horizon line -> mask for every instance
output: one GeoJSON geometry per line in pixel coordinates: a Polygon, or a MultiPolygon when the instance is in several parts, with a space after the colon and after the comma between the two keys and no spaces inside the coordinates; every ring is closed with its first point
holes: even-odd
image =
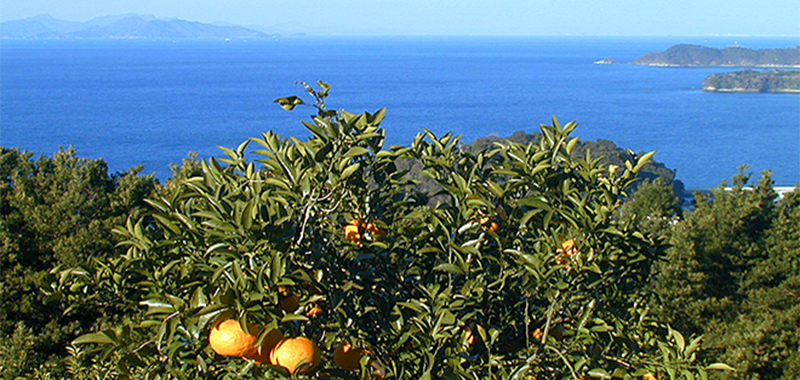
{"type": "MultiPolygon", "coordinates": [[[[629,34],[625,33],[605,34],[566,34],[562,33],[544,34],[490,33],[464,33],[460,34],[403,32],[398,33],[388,32],[373,32],[361,33],[361,32],[321,34],[314,32],[295,31],[297,32],[288,32],[287,36],[292,35],[302,34],[306,37],[647,37],[651,38],[684,37],[690,38],[707,37],[780,38],[800,38],[800,34],[795,35],[789,34],[758,34],[736,33],[713,33],[647,34],[629,34]]],[[[132,16],[149,16],[159,20],[177,20],[212,25],[223,23],[250,29],[254,27],[268,28],[277,26],[260,24],[244,24],[222,20],[217,20],[209,22],[192,20],[171,16],[158,16],[148,13],[138,13],[132,12],[100,15],[91,17],[84,21],[80,21],[57,18],[46,12],[30,16],[11,19],[0,19],[0,23],[25,20],[42,16],[47,16],[57,20],[82,23],[88,22],[96,18],[131,15],[132,16]]],[[[15,38],[2,38],[6,39],[17,39],[15,38]]],[[[280,33],[272,33],[280,35],[280,33]]]]}

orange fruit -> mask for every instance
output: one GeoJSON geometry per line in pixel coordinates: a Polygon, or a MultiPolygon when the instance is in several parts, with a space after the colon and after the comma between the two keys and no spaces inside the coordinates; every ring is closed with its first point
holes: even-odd
{"type": "Polygon", "coordinates": [[[318,305],[314,304],[312,307],[310,304],[306,311],[306,316],[310,317],[314,317],[323,313],[324,312],[322,308],[318,305]]]}
{"type": "Polygon", "coordinates": [[[367,223],[363,228],[371,234],[377,236],[383,236],[386,234],[385,233],[372,223],[367,223]]]}
{"type": "Polygon", "coordinates": [[[338,345],[334,351],[333,356],[334,362],[341,368],[345,370],[355,370],[360,368],[360,362],[365,353],[362,349],[353,347],[349,342],[345,342],[338,345]]]}
{"type": "Polygon", "coordinates": [[[464,340],[468,343],[466,344],[470,345],[474,344],[475,338],[475,336],[472,331],[468,329],[464,331],[464,340]]]}
{"type": "Polygon", "coordinates": [[[543,334],[542,330],[539,327],[532,332],[532,337],[537,340],[539,340],[542,338],[543,334]]]}
{"type": "MultiPolygon", "coordinates": [[[[482,230],[487,230],[493,232],[497,232],[499,229],[499,224],[490,220],[492,219],[488,216],[484,216],[477,220],[478,224],[480,225],[482,230]]],[[[481,212],[479,212],[480,215],[484,214],[481,212]]]]}
{"type": "Polygon", "coordinates": [[[287,338],[282,340],[270,351],[269,360],[272,365],[282,367],[288,370],[290,374],[299,373],[307,373],[314,369],[320,363],[321,353],[317,345],[312,341],[304,337],[297,337],[295,338],[287,338]]]}
{"type": "Polygon", "coordinates": [[[361,223],[359,219],[354,219],[349,222],[349,224],[344,227],[344,234],[346,239],[351,242],[355,243],[360,242],[361,238],[360,229],[360,225],[361,223]]]}
{"type": "Polygon", "coordinates": [[[555,253],[564,253],[562,254],[569,257],[577,253],[577,249],[575,246],[575,241],[572,239],[568,239],[562,243],[562,248],[557,249],[555,253]]]}
{"type": "Polygon", "coordinates": [[[209,344],[213,351],[220,355],[224,356],[241,357],[247,355],[252,355],[255,350],[254,344],[260,329],[252,325],[248,325],[249,334],[242,329],[238,320],[229,319],[222,322],[213,327],[209,334],[209,344]]]}
{"type": "Polygon", "coordinates": [[[643,376],[643,379],[646,380],[657,380],[657,378],[654,374],[650,373],[648,373],[643,376]]]}
{"type": "Polygon", "coordinates": [[[257,364],[269,363],[269,354],[271,351],[284,337],[280,330],[276,328],[272,330],[264,337],[260,347],[254,347],[253,352],[244,355],[243,358],[251,360],[255,360],[257,364]]]}
{"type": "Polygon", "coordinates": [[[562,243],[562,247],[557,249],[555,253],[560,254],[556,259],[556,264],[559,265],[566,263],[565,269],[569,270],[571,266],[567,258],[571,257],[577,254],[577,250],[576,243],[573,239],[568,239],[562,243]]]}

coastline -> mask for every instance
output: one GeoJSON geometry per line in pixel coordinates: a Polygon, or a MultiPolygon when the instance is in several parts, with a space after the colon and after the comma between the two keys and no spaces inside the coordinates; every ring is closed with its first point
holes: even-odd
{"type": "Polygon", "coordinates": [[[752,89],[744,88],[725,88],[707,87],[703,87],[703,91],[710,92],[733,93],[762,93],[785,94],[800,94],[800,89],[780,89],[765,91],[761,91],[752,89]]]}
{"type": "Polygon", "coordinates": [[[663,63],[651,63],[647,64],[627,63],[631,65],[642,66],[656,67],[679,68],[749,68],[772,69],[800,69],[800,65],[683,65],[663,63]]]}

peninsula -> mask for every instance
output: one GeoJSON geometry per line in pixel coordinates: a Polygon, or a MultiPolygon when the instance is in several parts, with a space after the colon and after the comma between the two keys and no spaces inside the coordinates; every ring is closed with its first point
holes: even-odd
{"type": "Polygon", "coordinates": [[[719,49],[697,45],[680,44],[671,47],[663,52],[651,52],[640,57],[629,63],[637,65],[668,67],[731,67],[754,68],[800,68],[800,46],[791,48],[761,49],[750,49],[739,46],[735,46],[719,49]]]}
{"type": "Polygon", "coordinates": [[[782,93],[800,93],[800,71],[784,70],[772,70],[764,72],[749,70],[735,72],[712,74],[705,78],[703,85],[703,90],[707,91],[724,92],[759,92],[782,93]]]}

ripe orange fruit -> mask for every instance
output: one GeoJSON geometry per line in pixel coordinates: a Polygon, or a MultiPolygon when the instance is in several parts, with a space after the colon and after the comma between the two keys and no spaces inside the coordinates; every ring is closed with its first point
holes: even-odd
{"type": "Polygon", "coordinates": [[[364,229],[370,233],[371,235],[378,236],[384,236],[386,233],[381,230],[376,226],[372,223],[368,223],[364,225],[364,229]]]}
{"type": "Polygon", "coordinates": [[[568,239],[562,243],[562,248],[557,249],[555,253],[563,253],[563,255],[568,257],[573,255],[577,253],[577,249],[575,246],[575,241],[572,239],[568,239]]]}
{"type": "Polygon", "coordinates": [[[472,330],[468,330],[470,329],[464,331],[464,339],[468,345],[473,345],[475,341],[475,336],[472,331],[472,330]]]}
{"type": "Polygon", "coordinates": [[[658,380],[656,376],[655,375],[651,373],[648,373],[643,376],[643,379],[646,380],[658,380]]]}
{"type": "Polygon", "coordinates": [[[559,265],[566,263],[565,269],[569,270],[571,266],[569,262],[569,258],[577,254],[577,249],[575,241],[572,239],[568,239],[562,243],[562,247],[557,249],[555,253],[560,254],[556,259],[556,264],[559,265]]]}
{"type": "Polygon", "coordinates": [[[308,306],[305,314],[309,317],[314,317],[323,313],[324,312],[322,308],[318,305],[314,304],[313,306],[310,305],[308,306]]]}
{"type": "MultiPolygon", "coordinates": [[[[497,222],[493,222],[489,216],[484,216],[477,220],[478,224],[480,225],[482,230],[487,230],[492,232],[496,232],[498,231],[500,226],[497,222]]],[[[480,215],[483,215],[483,212],[479,212],[480,215]]]]}
{"type": "Polygon", "coordinates": [[[353,347],[349,342],[343,342],[336,347],[333,354],[333,360],[339,367],[345,370],[356,370],[360,368],[360,362],[365,353],[362,349],[353,347]]]}
{"type": "Polygon", "coordinates": [[[542,330],[539,327],[532,332],[532,336],[535,340],[539,340],[542,338],[543,334],[542,330]]]}
{"type": "Polygon", "coordinates": [[[270,331],[264,338],[260,347],[254,347],[253,353],[245,354],[243,358],[251,360],[255,360],[257,364],[269,363],[269,354],[271,351],[284,337],[280,330],[276,328],[270,331]]]}
{"type": "Polygon", "coordinates": [[[353,219],[345,226],[344,231],[345,238],[349,241],[353,243],[357,243],[361,241],[360,227],[361,221],[358,219],[353,219]]]}
{"type": "Polygon", "coordinates": [[[295,338],[287,338],[282,340],[270,351],[269,360],[272,365],[279,366],[286,368],[290,374],[299,373],[307,373],[314,369],[320,363],[321,353],[317,345],[312,341],[304,337],[297,337],[295,338]]]}
{"type": "Polygon", "coordinates": [[[378,228],[372,223],[365,223],[359,219],[353,219],[345,226],[344,231],[345,238],[352,243],[356,243],[360,244],[362,237],[362,231],[366,231],[374,238],[385,235],[385,233],[378,228]]]}
{"type": "Polygon", "coordinates": [[[247,355],[252,355],[255,350],[254,344],[260,329],[252,325],[248,325],[249,334],[242,329],[239,321],[231,319],[221,322],[212,328],[209,334],[209,344],[213,351],[220,355],[224,356],[241,357],[247,355]]]}

